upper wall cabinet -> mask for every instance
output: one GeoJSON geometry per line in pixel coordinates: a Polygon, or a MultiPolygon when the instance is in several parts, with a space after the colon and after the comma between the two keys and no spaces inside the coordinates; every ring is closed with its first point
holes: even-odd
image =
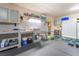
{"type": "Polygon", "coordinates": [[[9,9],[5,8],[0,8],[0,22],[7,22],[9,19],[9,9]]]}
{"type": "Polygon", "coordinates": [[[4,8],[0,8],[0,22],[5,22],[14,23],[18,23],[19,13],[18,11],[12,9],[4,8]]]}
{"type": "Polygon", "coordinates": [[[10,21],[14,23],[18,22],[19,14],[19,12],[15,10],[10,10],[10,21]]]}

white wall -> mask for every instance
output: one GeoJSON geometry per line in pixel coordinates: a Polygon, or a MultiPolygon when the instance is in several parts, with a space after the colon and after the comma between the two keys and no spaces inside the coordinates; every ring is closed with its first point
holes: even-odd
{"type": "Polygon", "coordinates": [[[28,22],[29,18],[28,20],[24,21],[20,24],[20,28],[27,29],[27,30],[31,28],[31,27],[36,28],[37,26],[38,30],[39,28],[41,32],[42,31],[48,32],[48,27],[47,29],[48,25],[44,23],[46,22],[44,21],[40,21],[43,23],[39,24],[35,23],[30,23],[28,22]]]}

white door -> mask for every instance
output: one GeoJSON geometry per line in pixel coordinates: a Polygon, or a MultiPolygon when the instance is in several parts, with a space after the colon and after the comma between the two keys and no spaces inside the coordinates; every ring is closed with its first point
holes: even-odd
{"type": "Polygon", "coordinates": [[[79,20],[77,23],[77,29],[76,27],[77,31],[76,32],[77,36],[76,36],[78,40],[79,38],[79,20]]]}

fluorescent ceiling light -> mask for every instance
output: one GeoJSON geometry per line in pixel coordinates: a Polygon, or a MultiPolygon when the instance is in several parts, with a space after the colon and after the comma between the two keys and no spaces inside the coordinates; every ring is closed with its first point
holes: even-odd
{"type": "Polygon", "coordinates": [[[29,19],[28,22],[37,23],[41,23],[41,20],[33,19],[29,19]]]}
{"type": "Polygon", "coordinates": [[[69,11],[75,11],[79,10],[79,4],[75,5],[71,8],[70,7],[69,11]]]}

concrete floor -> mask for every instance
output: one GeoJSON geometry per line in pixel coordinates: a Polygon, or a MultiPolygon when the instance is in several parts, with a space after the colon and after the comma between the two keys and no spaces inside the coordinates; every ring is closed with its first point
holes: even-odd
{"type": "Polygon", "coordinates": [[[26,51],[22,53],[17,55],[18,56],[79,56],[79,48],[71,47],[66,44],[61,40],[55,40],[53,41],[47,41],[46,43],[47,45],[41,48],[40,49],[36,47],[37,48],[33,48],[28,51],[26,51]]]}
{"type": "Polygon", "coordinates": [[[45,41],[45,42],[43,42],[41,41],[41,48],[39,44],[37,45],[37,46],[34,45],[34,46],[29,46],[30,47],[14,48],[14,49],[6,50],[6,51],[2,51],[2,52],[0,52],[0,56],[79,56],[79,48],[72,47],[68,45],[63,41],[62,40],[51,40],[51,41],[45,41]],[[39,45],[39,46],[38,45],[39,45]]]}

